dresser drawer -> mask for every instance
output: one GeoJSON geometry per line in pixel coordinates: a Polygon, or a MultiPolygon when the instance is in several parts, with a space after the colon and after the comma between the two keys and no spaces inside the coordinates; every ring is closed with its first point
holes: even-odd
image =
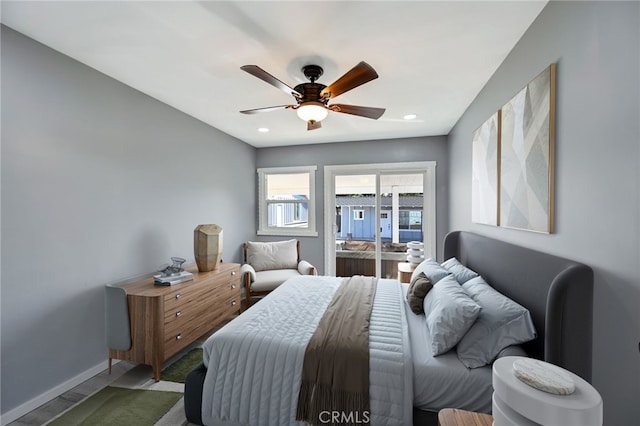
{"type": "Polygon", "coordinates": [[[181,315],[169,321],[165,325],[165,357],[170,356],[195,340],[201,337],[208,332],[223,320],[239,309],[240,302],[239,297],[232,297],[217,302],[207,310],[181,315]]]}
{"type": "Polygon", "coordinates": [[[209,276],[196,282],[188,282],[181,284],[178,288],[164,295],[165,311],[173,310],[181,306],[206,297],[208,293],[212,291],[223,294],[227,292],[230,294],[235,291],[239,291],[240,284],[239,275],[236,271],[237,267],[232,270],[209,276]]]}
{"type": "Polygon", "coordinates": [[[185,305],[177,309],[166,313],[164,318],[166,335],[175,334],[188,325],[193,326],[201,323],[211,328],[210,323],[222,314],[227,316],[240,308],[239,292],[236,294],[216,294],[212,297],[200,299],[196,302],[185,305]]]}
{"type": "Polygon", "coordinates": [[[164,316],[166,321],[171,321],[173,318],[182,316],[189,313],[200,312],[204,310],[215,309],[218,303],[222,303],[223,301],[232,298],[236,298],[239,302],[240,292],[239,282],[228,282],[218,286],[207,286],[185,293],[177,293],[172,297],[165,299],[164,316]]]}
{"type": "Polygon", "coordinates": [[[165,295],[164,300],[164,307],[165,311],[179,308],[181,306],[189,304],[200,299],[208,293],[213,291],[216,289],[208,283],[197,283],[190,286],[186,286],[169,294],[165,295]]]}

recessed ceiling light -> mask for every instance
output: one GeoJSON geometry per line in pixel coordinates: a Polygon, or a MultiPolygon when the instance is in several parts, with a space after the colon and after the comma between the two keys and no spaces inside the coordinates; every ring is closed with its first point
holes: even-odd
{"type": "Polygon", "coordinates": [[[258,131],[262,133],[266,133],[270,131],[270,129],[265,127],[261,127],[257,129],[258,131]]]}
{"type": "Polygon", "coordinates": [[[416,118],[418,116],[415,114],[408,114],[403,117],[406,120],[412,120],[416,118]]]}

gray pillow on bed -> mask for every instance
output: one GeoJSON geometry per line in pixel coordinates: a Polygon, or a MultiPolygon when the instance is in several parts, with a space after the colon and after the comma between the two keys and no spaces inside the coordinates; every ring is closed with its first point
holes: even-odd
{"type": "Polygon", "coordinates": [[[454,275],[456,279],[461,285],[471,279],[479,276],[477,273],[459,262],[457,258],[453,257],[443,263],[442,266],[447,270],[454,275]]]}
{"type": "Polygon", "coordinates": [[[439,281],[446,276],[450,274],[447,270],[442,267],[437,261],[432,258],[428,258],[421,262],[412,273],[411,278],[411,283],[420,273],[424,273],[427,278],[435,285],[439,281]]]}
{"type": "Polygon", "coordinates": [[[519,345],[511,345],[513,346],[508,346],[500,351],[496,357],[496,360],[501,358],[503,357],[510,356],[529,357],[529,356],[525,350],[519,345]]]}
{"type": "Polygon", "coordinates": [[[428,329],[432,339],[431,351],[433,356],[441,355],[454,347],[471,327],[480,313],[481,308],[466,292],[458,283],[452,275],[447,275],[435,284],[424,300],[424,310],[428,329]]]}
{"type": "Polygon", "coordinates": [[[423,304],[424,299],[428,292],[432,289],[433,285],[422,271],[414,280],[412,280],[407,291],[407,301],[412,311],[416,314],[420,314],[424,313],[423,304]]]}
{"type": "Polygon", "coordinates": [[[528,310],[500,293],[485,282],[483,278],[479,276],[466,282],[462,286],[467,292],[482,308],[477,320],[457,345],[457,355],[461,362],[469,368],[477,368],[491,363],[504,348],[529,341],[536,337],[536,332],[528,310]]]}

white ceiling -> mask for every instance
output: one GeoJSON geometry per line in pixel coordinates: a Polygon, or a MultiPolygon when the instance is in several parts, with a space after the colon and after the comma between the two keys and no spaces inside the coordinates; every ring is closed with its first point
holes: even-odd
{"type": "Polygon", "coordinates": [[[547,1],[322,1],[203,1],[105,1],[38,2],[2,0],[1,20],[4,24],[91,67],[256,147],[292,145],[447,134],[545,5],[547,1]],[[378,72],[379,78],[340,96],[330,102],[387,108],[385,113],[378,121],[331,111],[321,129],[309,131],[292,109],[252,115],[239,114],[240,110],[293,103],[294,98],[239,69],[244,64],[256,64],[291,87],[306,81],[300,69],[310,63],[322,66],[325,72],[318,82],[328,85],[361,61],[366,61],[378,72]],[[403,120],[403,115],[418,114],[414,121],[403,120]],[[269,127],[269,133],[258,133],[258,127],[269,127]]]}

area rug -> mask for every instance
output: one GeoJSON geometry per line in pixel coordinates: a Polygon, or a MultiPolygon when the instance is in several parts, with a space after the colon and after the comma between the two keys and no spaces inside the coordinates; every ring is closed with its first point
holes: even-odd
{"type": "Polygon", "coordinates": [[[161,381],[154,382],[152,368],[146,365],[135,365],[119,377],[115,378],[110,384],[84,399],[49,422],[46,426],[74,426],[78,425],[103,426],[173,426],[186,425],[183,397],[185,380],[188,373],[202,361],[202,349],[197,347],[184,354],[165,368],[161,373],[161,381]]]}
{"type": "Polygon", "coordinates": [[[202,348],[195,348],[182,357],[178,360],[167,367],[161,372],[161,380],[181,383],[185,383],[186,377],[190,371],[203,361],[203,353],[202,348]]]}
{"type": "Polygon", "coordinates": [[[153,426],[182,398],[183,394],[179,392],[174,392],[124,388],[107,386],[48,424],[52,426],[69,426],[82,425],[103,426],[124,425],[153,426]]]}

